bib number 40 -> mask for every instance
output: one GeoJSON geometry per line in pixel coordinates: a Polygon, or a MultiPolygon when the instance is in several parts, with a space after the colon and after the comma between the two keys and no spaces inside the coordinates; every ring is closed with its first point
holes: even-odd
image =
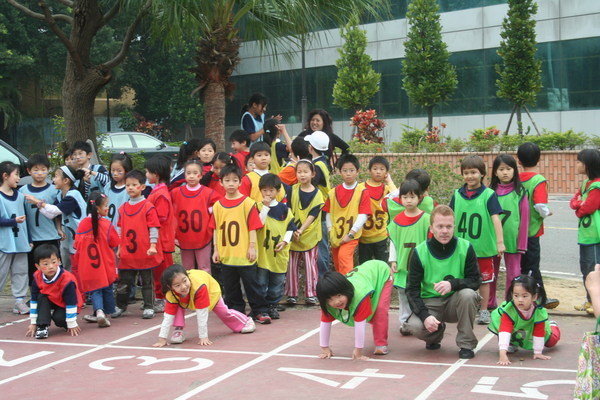
{"type": "Polygon", "coordinates": [[[479,213],[475,213],[468,215],[463,213],[458,224],[457,230],[461,237],[468,237],[472,239],[479,239],[481,235],[482,231],[482,217],[479,213]]]}

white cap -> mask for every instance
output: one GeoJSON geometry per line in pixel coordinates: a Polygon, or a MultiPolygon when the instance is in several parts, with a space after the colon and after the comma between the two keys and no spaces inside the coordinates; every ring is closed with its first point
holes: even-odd
{"type": "Polygon", "coordinates": [[[314,131],[312,134],[305,136],[305,141],[309,142],[315,150],[322,151],[327,151],[329,148],[329,144],[330,140],[328,135],[322,131],[314,131]]]}

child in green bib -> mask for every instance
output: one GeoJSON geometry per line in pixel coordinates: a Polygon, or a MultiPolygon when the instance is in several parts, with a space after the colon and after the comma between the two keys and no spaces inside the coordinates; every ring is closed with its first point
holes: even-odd
{"type": "Polygon", "coordinates": [[[374,355],[384,355],[388,353],[388,316],[392,287],[392,281],[389,266],[384,262],[377,260],[370,260],[356,267],[345,275],[334,271],[327,271],[317,283],[317,295],[322,310],[320,328],[320,343],[321,349],[320,358],[330,358],[334,355],[329,345],[332,322],[336,319],[349,326],[353,326],[355,331],[355,346],[351,359],[368,359],[363,353],[366,323],[368,322],[372,324],[375,346],[374,355]]]}
{"type": "MultiPolygon", "coordinates": [[[[578,232],[578,242],[580,250],[580,267],[584,282],[588,274],[594,270],[594,266],[600,262],[600,152],[595,149],[584,149],[578,153],[576,168],[577,173],[586,176],[580,188],[572,199],[570,205],[579,219],[578,232]]],[[[594,314],[590,304],[580,308],[590,314],[594,314]]],[[[590,303],[590,297],[588,292],[587,298],[587,302],[590,303]]]]}
{"type": "Polygon", "coordinates": [[[555,346],[560,339],[560,331],[555,321],[548,321],[548,312],[543,306],[546,297],[543,287],[537,283],[534,277],[527,275],[520,275],[513,279],[509,288],[506,298],[507,300],[492,313],[492,321],[488,328],[493,333],[498,335],[499,347],[499,365],[507,365],[511,363],[508,357],[508,353],[515,353],[519,347],[529,350],[533,350],[533,359],[547,360],[552,357],[542,354],[544,347],[550,348],[555,346]]]}

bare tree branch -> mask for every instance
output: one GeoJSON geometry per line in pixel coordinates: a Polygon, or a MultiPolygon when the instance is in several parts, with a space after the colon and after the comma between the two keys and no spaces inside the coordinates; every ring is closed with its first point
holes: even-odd
{"type": "Polygon", "coordinates": [[[110,22],[118,13],[121,7],[120,1],[116,1],[114,5],[104,14],[100,27],[104,26],[110,22]]]}
{"type": "MultiPolygon", "coordinates": [[[[46,18],[44,14],[38,13],[33,11],[27,7],[14,0],[5,0],[10,4],[17,9],[21,11],[28,16],[37,19],[41,20],[45,20],[46,18]]],[[[63,14],[55,14],[57,15],[52,15],[53,19],[65,22],[72,25],[73,20],[70,16],[63,14]]]]}
{"type": "Polygon", "coordinates": [[[148,12],[152,4],[152,0],[148,0],[145,4],[141,9],[135,19],[129,27],[127,31],[123,40],[122,47],[113,59],[101,65],[101,66],[107,70],[111,70],[117,66],[123,61],[126,56],[128,51],[135,32],[137,27],[143,18],[148,12]]]}
{"type": "Polygon", "coordinates": [[[59,2],[68,7],[72,8],[74,5],[73,1],[67,0],[58,0],[59,2]]]}

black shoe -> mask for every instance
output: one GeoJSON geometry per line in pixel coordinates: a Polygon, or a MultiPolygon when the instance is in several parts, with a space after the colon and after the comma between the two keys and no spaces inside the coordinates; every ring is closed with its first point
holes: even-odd
{"type": "Polygon", "coordinates": [[[470,359],[474,358],[475,354],[473,351],[474,350],[469,349],[461,348],[459,352],[459,358],[462,359],[470,359]]]}
{"type": "Polygon", "coordinates": [[[280,315],[278,311],[277,311],[275,307],[269,309],[268,314],[269,315],[271,319],[280,319],[280,315]]]}
{"type": "Polygon", "coordinates": [[[439,343],[426,343],[426,346],[425,346],[427,350],[437,350],[441,348],[441,344],[439,343]]]}
{"type": "Polygon", "coordinates": [[[285,306],[281,304],[277,304],[276,308],[275,309],[280,312],[286,310],[286,307],[285,306]]]}
{"type": "Polygon", "coordinates": [[[39,325],[36,327],[36,331],[35,338],[38,339],[45,339],[49,337],[48,325],[39,325]]]}
{"type": "Polygon", "coordinates": [[[558,299],[550,298],[548,298],[545,303],[544,306],[544,308],[549,309],[553,309],[559,306],[560,302],[558,299]]]}

